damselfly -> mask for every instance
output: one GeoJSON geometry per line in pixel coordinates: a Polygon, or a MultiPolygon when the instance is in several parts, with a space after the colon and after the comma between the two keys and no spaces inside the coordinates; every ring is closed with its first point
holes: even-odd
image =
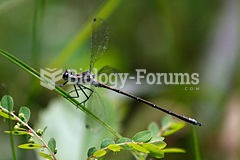
{"type": "Polygon", "coordinates": [[[157,105],[151,102],[134,95],[120,90],[109,86],[100,82],[95,80],[92,71],[93,68],[95,63],[98,59],[105,51],[109,40],[108,29],[105,24],[104,26],[103,24],[103,20],[95,18],[94,17],[92,26],[91,45],[91,51],[90,66],[90,70],[76,74],[72,73],[71,70],[67,69],[63,75],[63,79],[66,81],[60,86],[65,86],[68,82],[72,82],[74,87],[74,90],[68,93],[75,92],[76,92],[76,96],[71,98],[78,98],[79,96],[78,91],[81,90],[81,92],[85,95],[86,99],[80,103],[85,104],[89,99],[93,93],[93,89],[86,87],[86,83],[94,86],[97,87],[105,88],[118,93],[126,96],[135,100],[143,103],[151,107],[161,111],[178,118],[184,121],[192,124],[201,126],[201,123],[196,120],[173,112],[157,105]],[[87,89],[90,93],[85,92],[87,89]]]}

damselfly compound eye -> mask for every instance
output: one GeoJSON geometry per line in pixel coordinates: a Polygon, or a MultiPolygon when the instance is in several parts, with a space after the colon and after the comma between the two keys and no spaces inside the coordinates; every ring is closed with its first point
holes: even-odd
{"type": "Polygon", "coordinates": [[[63,79],[66,80],[68,80],[69,76],[69,74],[72,72],[70,70],[66,70],[63,75],[63,79]]]}

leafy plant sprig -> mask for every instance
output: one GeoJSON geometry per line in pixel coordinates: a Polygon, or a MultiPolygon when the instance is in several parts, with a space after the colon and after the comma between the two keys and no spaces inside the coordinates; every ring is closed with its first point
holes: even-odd
{"type": "Polygon", "coordinates": [[[161,136],[167,136],[172,134],[183,128],[185,124],[182,122],[176,122],[170,121],[169,117],[165,117],[163,120],[162,125],[163,125],[160,129],[158,126],[155,122],[153,122],[148,126],[148,130],[146,130],[139,132],[134,135],[132,139],[123,137],[118,139],[115,142],[113,139],[109,139],[109,138],[103,140],[98,150],[96,147],[93,147],[89,148],[88,153],[88,160],[97,159],[102,159],[107,153],[111,151],[114,152],[118,152],[123,151],[123,150],[132,152],[138,159],[145,160],[147,157],[149,155],[158,159],[163,158],[165,153],[185,153],[185,150],[184,150],[180,148],[165,148],[167,145],[164,141],[165,138],[161,136]]]}
{"type": "Polygon", "coordinates": [[[18,147],[22,149],[36,149],[41,148],[41,152],[39,152],[39,155],[47,159],[52,160],[56,160],[56,156],[55,155],[57,151],[56,148],[56,142],[54,138],[52,138],[46,143],[42,136],[46,129],[46,126],[44,130],[38,129],[36,132],[28,123],[28,122],[30,118],[30,113],[31,115],[30,109],[24,106],[21,107],[17,115],[14,113],[13,108],[14,104],[12,96],[4,95],[1,100],[0,111],[0,116],[4,118],[8,119],[11,121],[15,121],[17,122],[12,131],[5,131],[5,133],[13,135],[26,135],[30,138],[28,143],[19,145],[18,147]],[[45,150],[46,148],[47,152],[45,150]]]}

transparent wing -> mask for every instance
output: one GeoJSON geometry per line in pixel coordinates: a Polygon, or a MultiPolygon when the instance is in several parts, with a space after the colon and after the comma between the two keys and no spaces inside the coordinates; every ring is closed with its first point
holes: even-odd
{"type": "Polygon", "coordinates": [[[108,75],[112,73],[120,73],[120,71],[115,68],[111,67],[107,65],[105,66],[104,66],[99,70],[97,74],[98,74],[106,73],[108,75]]]}
{"type": "MultiPolygon", "coordinates": [[[[86,107],[93,113],[97,116],[101,118],[104,122],[106,120],[106,116],[105,109],[106,109],[104,103],[99,95],[95,90],[91,97],[87,102],[86,107]]],[[[86,128],[93,132],[97,132],[101,130],[101,125],[94,119],[92,117],[86,116],[85,122],[86,126],[86,128]]],[[[96,89],[93,87],[91,87],[91,89],[96,89]]]]}
{"type": "MultiPolygon", "coordinates": [[[[116,107],[113,105],[115,101],[109,96],[104,96],[108,91],[105,90],[100,88],[94,87],[93,88],[95,89],[93,94],[92,96],[87,103],[86,106],[89,110],[99,117],[100,119],[114,128],[118,128],[117,127],[118,122],[117,117],[118,119],[116,107]]],[[[94,133],[100,133],[100,131],[106,131],[96,120],[89,116],[86,116],[85,123],[88,130],[94,133]]]]}
{"type": "Polygon", "coordinates": [[[92,71],[94,64],[105,52],[106,51],[109,40],[109,29],[108,27],[101,18],[94,18],[93,20],[92,27],[91,44],[91,49],[90,66],[90,71],[92,71]]]}
{"type": "Polygon", "coordinates": [[[121,73],[120,71],[115,68],[108,66],[104,66],[97,72],[97,76],[95,73],[96,77],[95,75],[97,81],[104,83],[104,84],[112,86],[113,84],[116,88],[117,86],[117,82],[119,82],[118,79],[117,73],[121,73]]]}

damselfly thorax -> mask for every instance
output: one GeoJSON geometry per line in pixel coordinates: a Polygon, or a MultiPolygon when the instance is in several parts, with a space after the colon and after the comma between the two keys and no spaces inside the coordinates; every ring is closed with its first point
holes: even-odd
{"type": "Polygon", "coordinates": [[[74,74],[71,70],[67,69],[64,73],[63,75],[63,79],[71,83],[78,84],[91,84],[94,80],[94,75],[89,71],[82,72],[77,74],[74,74]]]}

